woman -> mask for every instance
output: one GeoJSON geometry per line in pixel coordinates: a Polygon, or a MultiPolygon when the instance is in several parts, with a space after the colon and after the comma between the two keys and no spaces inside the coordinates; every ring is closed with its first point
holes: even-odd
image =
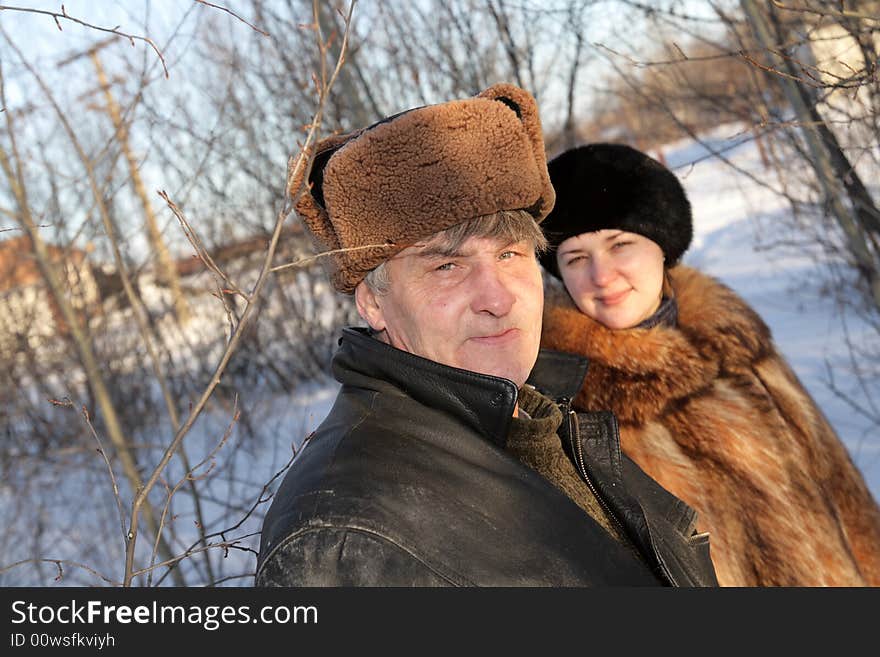
{"type": "Polygon", "coordinates": [[[556,207],[542,225],[552,247],[541,259],[546,270],[562,282],[568,294],[548,295],[545,310],[542,347],[585,355],[590,361],[587,377],[573,404],[577,410],[613,410],[619,421],[622,449],[663,486],[698,510],[698,531],[709,532],[712,557],[721,586],[880,586],[880,509],[838,437],[773,344],[769,328],[745,302],[721,283],[695,270],[676,263],[691,243],[692,231],[690,204],[676,176],[652,158],[623,144],[594,144],[567,151],[548,164],[557,196],[556,207]]]}

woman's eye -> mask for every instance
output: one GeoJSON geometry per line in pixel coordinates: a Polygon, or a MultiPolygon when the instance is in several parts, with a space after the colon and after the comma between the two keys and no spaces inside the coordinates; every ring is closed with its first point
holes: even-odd
{"type": "Polygon", "coordinates": [[[584,260],[588,257],[587,256],[581,255],[573,257],[566,262],[566,266],[570,266],[580,261],[584,260]]]}
{"type": "Polygon", "coordinates": [[[612,248],[616,250],[617,250],[632,243],[633,242],[627,241],[620,241],[622,242],[617,242],[613,244],[612,248]]]}
{"type": "Polygon", "coordinates": [[[508,259],[512,258],[516,255],[516,251],[506,251],[502,253],[498,256],[502,259],[508,259]]]}

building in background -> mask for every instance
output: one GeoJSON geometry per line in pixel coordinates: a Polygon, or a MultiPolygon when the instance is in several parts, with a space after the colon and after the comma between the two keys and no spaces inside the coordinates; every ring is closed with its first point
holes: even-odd
{"type": "MultiPolygon", "coordinates": [[[[54,337],[67,335],[69,328],[45,283],[37,262],[30,237],[22,236],[0,242],[0,354],[6,356],[25,349],[39,349],[54,337]]],[[[99,308],[100,295],[94,274],[87,258],[88,250],[47,245],[47,249],[53,266],[57,268],[69,299],[79,318],[83,320],[99,308]]]]}

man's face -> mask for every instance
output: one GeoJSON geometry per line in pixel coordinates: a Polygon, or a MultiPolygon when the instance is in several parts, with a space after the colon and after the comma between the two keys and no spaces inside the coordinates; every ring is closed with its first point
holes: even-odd
{"type": "Polygon", "coordinates": [[[386,262],[390,283],[387,293],[376,295],[363,281],[356,289],[358,311],[374,330],[383,331],[385,341],[397,348],[446,365],[509,379],[519,387],[525,382],[535,362],[539,348],[543,305],[542,279],[532,243],[528,241],[512,243],[495,238],[470,237],[454,252],[443,248],[438,238],[404,250],[386,262]]]}

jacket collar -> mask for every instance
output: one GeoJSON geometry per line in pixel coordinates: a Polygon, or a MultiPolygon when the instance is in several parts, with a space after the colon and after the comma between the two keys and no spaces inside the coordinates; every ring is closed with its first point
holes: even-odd
{"type": "Polygon", "coordinates": [[[547,349],[541,349],[536,362],[529,376],[527,383],[535,387],[538,391],[554,400],[571,399],[576,395],[582,386],[587,373],[589,363],[588,359],[580,355],[547,349]]]}
{"type": "Polygon", "coordinates": [[[518,395],[517,387],[512,381],[449,366],[397,349],[372,337],[367,328],[357,327],[343,328],[339,349],[333,357],[332,366],[334,377],[343,384],[378,389],[382,382],[389,384],[423,405],[450,414],[481,435],[500,447],[504,446],[518,395]]]}

